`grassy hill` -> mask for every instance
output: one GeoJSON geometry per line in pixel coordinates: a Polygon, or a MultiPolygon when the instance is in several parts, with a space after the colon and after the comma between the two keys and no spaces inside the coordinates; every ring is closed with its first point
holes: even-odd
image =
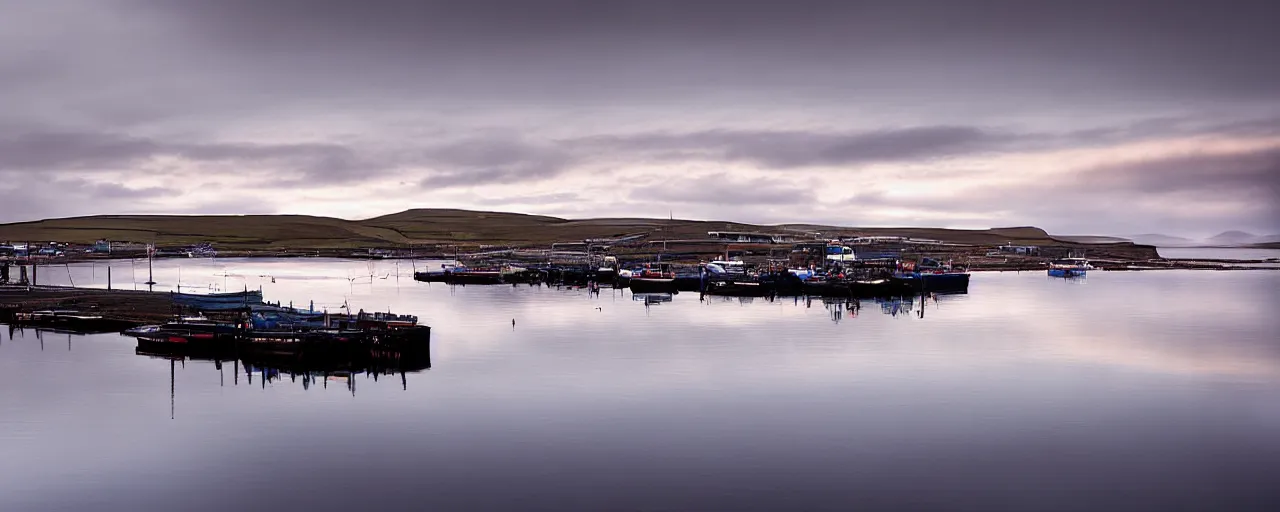
{"type": "Polygon", "coordinates": [[[988,245],[1007,243],[1030,244],[1052,244],[1070,241],[1057,240],[1039,228],[1022,227],[969,230],[925,228],[858,228],[801,224],[766,226],[730,222],[633,218],[569,219],[525,214],[447,209],[416,209],[360,221],[300,215],[192,216],[96,216],[56,219],[0,225],[0,240],[45,242],[52,241],[88,244],[100,239],[175,245],[209,242],[220,248],[251,250],[296,249],[329,249],[375,247],[404,247],[411,244],[514,245],[543,246],[551,243],[637,234],[647,234],[653,239],[705,239],[708,231],[736,231],[825,235],[909,236],[958,243],[988,245]]]}
{"type": "Polygon", "coordinates": [[[320,248],[365,247],[409,243],[405,237],[394,230],[340,219],[297,215],[253,215],[249,216],[100,216],[54,219],[24,223],[0,224],[0,240],[45,242],[52,241],[86,244],[102,239],[124,242],[155,243],[159,245],[180,245],[211,241],[221,247],[253,249],[320,248]]]}

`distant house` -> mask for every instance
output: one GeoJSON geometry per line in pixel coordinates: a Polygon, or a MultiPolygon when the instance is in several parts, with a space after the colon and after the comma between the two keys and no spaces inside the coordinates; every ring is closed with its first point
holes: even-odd
{"type": "Polygon", "coordinates": [[[1036,246],[1018,245],[1007,245],[999,246],[999,250],[1004,253],[1007,253],[1023,255],[1035,255],[1040,253],[1040,247],[1036,246]]]}
{"type": "Polygon", "coordinates": [[[708,231],[708,238],[740,243],[751,243],[774,244],[783,242],[783,236],[779,235],[764,233],[743,232],[721,231],[708,231]]]}
{"type": "Polygon", "coordinates": [[[845,240],[849,243],[860,245],[885,244],[901,243],[907,240],[903,237],[897,236],[863,236],[845,240]]]}

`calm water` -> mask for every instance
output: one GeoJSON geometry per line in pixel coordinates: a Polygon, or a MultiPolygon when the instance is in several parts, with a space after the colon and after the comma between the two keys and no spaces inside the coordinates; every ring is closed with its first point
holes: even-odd
{"type": "MultiPolygon", "coordinates": [[[[353,307],[414,313],[433,328],[431,369],[405,375],[323,380],[307,387],[285,375],[264,384],[261,374],[192,360],[170,367],[170,361],[135,355],[132,340],[113,335],[77,336],[0,331],[0,510],[1015,510],[1261,510],[1280,501],[1280,335],[1280,272],[1095,272],[1083,281],[1052,280],[1039,273],[976,274],[969,294],[920,305],[863,303],[859,311],[793,301],[700,300],[692,293],[649,305],[629,295],[527,287],[452,287],[412,282],[408,263],[396,264],[313,260],[176,260],[157,264],[157,282],[175,285],[180,262],[186,287],[263,288],[268,299],[334,308],[346,299],[353,307]]],[[[62,268],[79,284],[105,283],[102,266],[62,268]]],[[[45,268],[41,278],[58,279],[58,268],[45,268]]]]}
{"type": "Polygon", "coordinates": [[[1157,249],[1161,257],[1180,259],[1194,259],[1198,258],[1215,259],[1262,260],[1273,258],[1280,259],[1280,249],[1221,248],[1175,248],[1161,247],[1157,249]]]}

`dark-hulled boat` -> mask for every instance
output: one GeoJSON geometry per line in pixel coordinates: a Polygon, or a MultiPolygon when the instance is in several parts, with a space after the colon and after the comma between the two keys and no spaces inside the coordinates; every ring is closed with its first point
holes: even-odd
{"type": "Polygon", "coordinates": [[[849,296],[865,298],[907,296],[918,292],[912,289],[909,282],[891,278],[883,278],[879,279],[853,280],[848,282],[849,296]]]}
{"type": "Polygon", "coordinates": [[[29,313],[16,313],[13,317],[14,324],[63,330],[82,333],[98,333],[117,332],[131,325],[137,325],[126,321],[117,320],[106,318],[100,315],[72,310],[42,310],[29,313]]]}
{"type": "Polygon", "coordinates": [[[497,269],[468,269],[466,270],[456,270],[449,273],[446,282],[452,284],[466,284],[481,285],[504,284],[502,272],[497,269]]]}
{"type": "Polygon", "coordinates": [[[773,283],[747,280],[739,280],[735,281],[712,281],[707,283],[705,289],[705,293],[711,295],[746,297],[764,297],[776,295],[776,288],[773,283]]]}
{"type": "Polygon", "coordinates": [[[850,297],[850,290],[845,282],[838,280],[831,280],[816,278],[810,278],[802,282],[801,289],[804,295],[824,297],[850,297]]]}
{"type": "Polygon", "coordinates": [[[899,271],[894,274],[894,278],[905,282],[915,293],[952,293],[967,292],[970,276],[966,270],[925,257],[919,264],[908,262],[902,263],[899,271]]]}
{"type": "Polygon", "coordinates": [[[676,277],[669,264],[659,264],[655,265],[648,265],[639,271],[632,274],[629,283],[630,290],[634,293],[672,293],[678,291],[675,281],[676,277]]]}
{"type": "Polygon", "coordinates": [[[252,328],[252,324],[242,325],[199,317],[182,319],[160,325],[147,326],[126,330],[124,334],[138,338],[138,349],[151,353],[166,353],[176,355],[237,353],[242,354],[283,355],[348,355],[371,351],[408,351],[424,349],[430,335],[430,327],[418,325],[415,316],[384,313],[360,313],[351,315],[325,315],[324,325],[316,328],[296,329],[268,329],[252,328]]]}

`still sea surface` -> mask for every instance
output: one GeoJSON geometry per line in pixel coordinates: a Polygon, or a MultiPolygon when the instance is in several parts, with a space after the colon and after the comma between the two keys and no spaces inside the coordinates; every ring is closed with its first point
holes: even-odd
{"type": "MultiPolygon", "coordinates": [[[[332,310],[342,307],[416,314],[432,328],[431,368],[403,375],[293,376],[227,362],[165,360],[135,354],[135,341],[116,335],[79,336],[0,327],[0,511],[558,510],[1272,510],[1280,498],[1280,271],[1093,272],[1083,280],[1050,279],[1040,272],[975,274],[968,294],[907,302],[827,304],[820,301],[707,299],[692,293],[642,300],[628,293],[517,286],[451,286],[413,282],[408,261],[182,259],[156,261],[157,289],[177,288],[179,269],[184,292],[262,288],[268,300],[332,310]]],[[[41,268],[41,282],[105,287],[105,263],[41,268]]],[[[114,262],[113,286],[147,280],[146,262],[114,262]]]]}
{"type": "Polygon", "coordinates": [[[1223,259],[1246,260],[1260,260],[1275,259],[1280,260],[1280,249],[1227,248],[1207,247],[1160,247],[1156,250],[1162,258],[1183,259],[1223,259]]]}

